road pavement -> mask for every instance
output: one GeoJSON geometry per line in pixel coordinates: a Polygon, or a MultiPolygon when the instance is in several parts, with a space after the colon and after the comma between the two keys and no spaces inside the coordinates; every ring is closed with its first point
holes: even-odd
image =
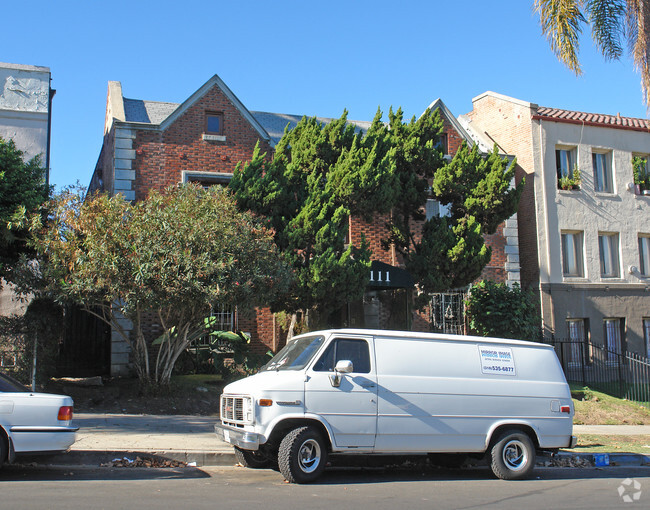
{"type": "Polygon", "coordinates": [[[177,469],[34,468],[13,466],[0,472],[2,487],[0,506],[3,510],[49,509],[54,510],[120,509],[157,510],[170,508],[248,510],[255,508],[290,510],[348,508],[363,510],[425,509],[544,510],[559,508],[594,510],[648,508],[650,499],[650,468],[573,469],[539,468],[532,479],[512,482],[495,479],[487,469],[443,470],[345,469],[328,469],[315,484],[301,485],[284,483],[281,475],[275,471],[225,467],[183,468],[177,469]]]}

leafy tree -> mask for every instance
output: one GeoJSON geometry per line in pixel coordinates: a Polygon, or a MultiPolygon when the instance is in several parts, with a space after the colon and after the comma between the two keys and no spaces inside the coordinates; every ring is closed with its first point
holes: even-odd
{"type": "Polygon", "coordinates": [[[277,147],[274,159],[270,162],[257,149],[251,162],[238,166],[230,185],[240,206],[265,218],[279,249],[290,258],[297,279],[289,300],[276,304],[276,308],[293,311],[313,307],[330,310],[361,297],[366,286],[370,254],[365,243],[345,245],[349,215],[372,219],[374,214],[386,214],[390,234],[383,242],[384,248],[395,247],[421,290],[427,293],[466,285],[478,277],[490,258],[490,251],[483,243],[483,233],[493,233],[497,225],[516,211],[520,189],[510,188],[515,166],[507,167],[507,160],[498,156],[496,150],[485,159],[474,149],[463,146],[448,165],[438,145],[443,124],[438,111],[428,111],[419,118],[404,123],[402,110],[391,111],[385,124],[379,110],[365,136],[346,124],[346,115],[327,125],[305,118],[292,130],[287,130],[277,147]],[[425,220],[424,207],[429,197],[450,205],[451,216],[425,220]]]}
{"type": "Polygon", "coordinates": [[[541,324],[535,297],[532,291],[523,291],[517,283],[511,288],[504,284],[499,284],[489,281],[482,281],[472,286],[466,302],[470,328],[479,335],[529,340],[539,340],[541,332],[541,324]]]}
{"type": "Polygon", "coordinates": [[[38,210],[47,200],[49,193],[49,189],[45,182],[45,171],[41,165],[40,158],[36,157],[27,162],[23,162],[23,152],[16,148],[13,140],[6,141],[0,137],[0,278],[9,279],[9,271],[17,262],[19,255],[28,250],[26,243],[26,232],[7,228],[13,216],[19,209],[32,213],[38,210]]]}
{"type": "Polygon", "coordinates": [[[238,212],[233,199],[226,190],[215,186],[207,190],[191,185],[168,188],[164,193],[152,191],[148,198],[133,205],[118,196],[98,195],[83,201],[79,194],[66,191],[55,197],[50,204],[51,220],[44,225],[39,217],[33,217],[31,225],[35,246],[42,258],[40,265],[46,291],[61,301],[74,301],[109,324],[131,345],[136,369],[141,382],[162,385],[168,384],[176,360],[194,338],[210,332],[214,326],[208,318],[212,307],[223,306],[251,307],[264,303],[287,286],[289,273],[279,257],[268,230],[249,214],[238,212]],[[145,323],[154,317],[164,330],[156,353],[151,353],[150,338],[146,337],[145,323]],[[132,321],[132,331],[126,330],[122,316],[132,321]]]}
{"type": "Polygon", "coordinates": [[[240,207],[264,218],[268,227],[274,232],[275,243],[290,263],[296,277],[289,294],[275,304],[275,308],[292,312],[317,308],[324,312],[339,309],[342,303],[358,299],[363,295],[370,263],[370,253],[364,239],[358,246],[352,243],[346,244],[349,216],[356,214],[369,216],[376,211],[387,211],[394,199],[395,181],[394,173],[388,157],[379,158],[375,145],[370,143],[347,122],[347,112],[341,118],[325,125],[312,118],[303,118],[293,130],[286,130],[276,149],[272,162],[256,148],[251,161],[237,167],[230,185],[240,207]]]}
{"type": "Polygon", "coordinates": [[[641,84],[644,102],[650,106],[650,22],[650,4],[642,0],[534,0],[534,7],[540,18],[541,27],[558,59],[578,75],[582,74],[579,58],[579,39],[584,26],[590,26],[592,38],[598,48],[607,60],[619,60],[623,55],[623,44],[622,40],[626,40],[634,64],[641,75],[641,84]]]}
{"type": "Polygon", "coordinates": [[[417,120],[413,119],[407,124],[402,121],[402,114],[399,109],[396,113],[390,112],[388,125],[377,128],[384,130],[390,150],[395,156],[396,173],[400,177],[397,198],[389,221],[390,235],[383,243],[386,248],[392,244],[403,257],[406,267],[417,283],[424,301],[427,294],[465,286],[478,278],[491,257],[491,250],[484,244],[484,234],[493,234],[500,223],[516,212],[523,182],[516,188],[511,187],[515,169],[515,164],[500,156],[496,148],[484,158],[475,145],[471,150],[464,142],[450,162],[445,162],[437,145],[442,123],[438,112],[427,112],[417,120]],[[433,199],[448,207],[449,216],[435,216],[426,221],[424,210],[427,199],[433,199]]]}

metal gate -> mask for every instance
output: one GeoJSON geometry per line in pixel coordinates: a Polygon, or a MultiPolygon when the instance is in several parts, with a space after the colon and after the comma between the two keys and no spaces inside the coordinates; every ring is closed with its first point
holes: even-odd
{"type": "Polygon", "coordinates": [[[430,318],[431,330],[436,333],[457,334],[465,334],[465,301],[467,293],[463,291],[452,291],[452,292],[432,294],[430,304],[430,318]]]}

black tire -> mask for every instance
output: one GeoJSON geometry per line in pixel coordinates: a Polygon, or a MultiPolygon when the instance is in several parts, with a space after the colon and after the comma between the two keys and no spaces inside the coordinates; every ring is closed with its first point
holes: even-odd
{"type": "Polygon", "coordinates": [[[528,434],[518,430],[509,430],[501,433],[496,442],[492,447],[490,453],[492,471],[499,478],[506,480],[513,480],[525,478],[530,474],[535,465],[535,461],[536,453],[534,444],[528,434]]]}
{"type": "Polygon", "coordinates": [[[0,469],[4,463],[8,460],[8,440],[4,433],[4,431],[0,429],[0,469]]]}
{"type": "Polygon", "coordinates": [[[238,447],[234,447],[236,459],[238,463],[247,468],[258,469],[267,468],[271,466],[271,460],[266,457],[265,455],[258,451],[244,450],[238,447]]]}
{"type": "Polygon", "coordinates": [[[279,470],[288,482],[295,483],[309,483],[317,479],[323,472],[327,459],[327,446],[320,433],[312,427],[304,426],[291,430],[281,441],[278,457],[279,470]]]}

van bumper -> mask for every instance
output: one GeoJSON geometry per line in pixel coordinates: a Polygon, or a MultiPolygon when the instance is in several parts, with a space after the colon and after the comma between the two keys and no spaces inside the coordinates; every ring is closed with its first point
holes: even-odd
{"type": "Polygon", "coordinates": [[[576,436],[572,436],[570,437],[570,441],[568,447],[568,448],[572,449],[573,448],[577,445],[577,438],[576,436]]]}
{"type": "Polygon", "coordinates": [[[247,431],[234,427],[217,423],[214,427],[216,435],[226,442],[245,450],[258,450],[260,443],[260,435],[254,432],[247,431]]]}

